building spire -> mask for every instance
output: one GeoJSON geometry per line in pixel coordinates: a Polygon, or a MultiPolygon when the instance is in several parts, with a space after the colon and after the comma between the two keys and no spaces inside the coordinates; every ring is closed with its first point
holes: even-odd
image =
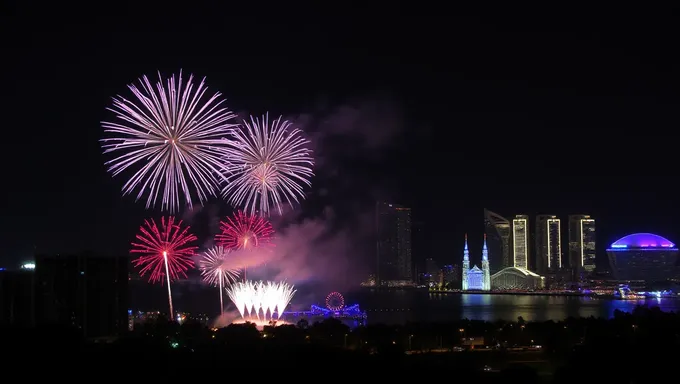
{"type": "Polygon", "coordinates": [[[483,248],[482,253],[482,260],[483,282],[483,286],[482,290],[487,291],[491,291],[491,282],[490,269],[488,257],[488,252],[486,240],[486,234],[484,234],[483,248]]]}
{"type": "Polygon", "coordinates": [[[486,242],[487,237],[485,233],[484,235],[483,246],[482,254],[483,258],[483,260],[488,260],[488,255],[487,240],[486,242]]]}
{"type": "Polygon", "coordinates": [[[464,253],[464,261],[470,260],[469,259],[469,252],[467,238],[467,234],[465,234],[465,238],[464,253]]]}

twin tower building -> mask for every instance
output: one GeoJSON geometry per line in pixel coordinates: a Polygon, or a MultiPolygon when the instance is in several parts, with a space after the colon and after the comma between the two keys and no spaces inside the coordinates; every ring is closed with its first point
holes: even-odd
{"type": "Polygon", "coordinates": [[[471,269],[470,267],[469,252],[467,238],[467,233],[465,239],[462,272],[462,290],[465,291],[469,290],[486,291],[491,291],[491,278],[489,266],[488,253],[486,238],[484,234],[484,241],[482,251],[482,266],[481,270],[476,264],[471,269]]]}

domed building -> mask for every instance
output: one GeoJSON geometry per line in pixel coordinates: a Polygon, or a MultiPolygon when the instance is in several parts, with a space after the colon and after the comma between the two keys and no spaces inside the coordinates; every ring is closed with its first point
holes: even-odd
{"type": "Polygon", "coordinates": [[[678,249],[674,243],[659,235],[648,233],[635,233],[623,237],[613,243],[607,251],[610,268],[614,278],[618,280],[657,282],[677,278],[680,271],[678,267],[678,249]]]}

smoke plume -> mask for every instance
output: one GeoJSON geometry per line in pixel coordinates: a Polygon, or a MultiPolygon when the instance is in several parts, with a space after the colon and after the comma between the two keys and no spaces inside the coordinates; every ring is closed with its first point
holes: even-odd
{"type": "MultiPolygon", "coordinates": [[[[378,175],[371,168],[380,169],[386,153],[391,149],[404,130],[404,119],[399,102],[385,93],[356,98],[340,105],[330,106],[330,102],[322,101],[308,112],[286,117],[310,139],[315,159],[313,186],[308,192],[308,199],[302,202],[302,209],[286,210],[283,215],[270,218],[276,230],[275,247],[232,252],[231,259],[234,265],[247,268],[248,279],[283,280],[295,285],[313,283],[322,285],[325,289],[341,291],[357,287],[359,282],[365,279],[374,261],[372,206],[386,185],[380,185],[378,175]]],[[[250,114],[260,116],[261,112],[238,112],[239,119],[247,119],[250,114]]],[[[207,213],[211,223],[217,223],[217,212],[207,213]]],[[[273,119],[280,115],[272,110],[268,118],[273,119]]],[[[211,232],[215,224],[209,224],[211,232]]]]}

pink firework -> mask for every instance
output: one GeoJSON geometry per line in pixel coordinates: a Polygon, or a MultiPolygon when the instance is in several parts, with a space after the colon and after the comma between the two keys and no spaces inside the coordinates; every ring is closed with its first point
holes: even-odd
{"type": "Polygon", "coordinates": [[[181,228],[182,221],[175,223],[174,217],[163,217],[159,227],[153,219],[147,220],[140,228],[140,233],[135,237],[140,243],[132,243],[133,248],[130,252],[142,255],[133,261],[135,267],[141,267],[140,277],[150,273],[149,282],[154,283],[162,282],[166,274],[165,260],[167,259],[167,276],[172,280],[176,280],[182,277],[186,277],[186,271],[195,266],[192,257],[198,247],[187,245],[191,242],[196,241],[197,237],[188,232],[189,227],[181,228]]]}
{"type": "Polygon", "coordinates": [[[198,247],[190,245],[191,242],[196,241],[197,237],[189,233],[189,227],[182,228],[182,221],[175,223],[174,217],[162,217],[160,228],[153,219],[147,220],[140,228],[140,232],[136,237],[137,243],[133,242],[131,253],[142,255],[132,261],[135,267],[141,267],[140,276],[150,273],[149,282],[154,283],[163,282],[163,276],[167,284],[171,320],[174,316],[170,282],[186,276],[186,271],[195,265],[191,258],[198,247]]]}
{"type": "Polygon", "coordinates": [[[227,248],[240,250],[241,249],[251,249],[264,246],[271,246],[273,238],[274,230],[270,222],[264,218],[259,216],[247,214],[241,211],[237,211],[234,215],[229,217],[224,221],[220,222],[220,227],[221,233],[216,235],[215,239],[217,243],[227,248]]]}

